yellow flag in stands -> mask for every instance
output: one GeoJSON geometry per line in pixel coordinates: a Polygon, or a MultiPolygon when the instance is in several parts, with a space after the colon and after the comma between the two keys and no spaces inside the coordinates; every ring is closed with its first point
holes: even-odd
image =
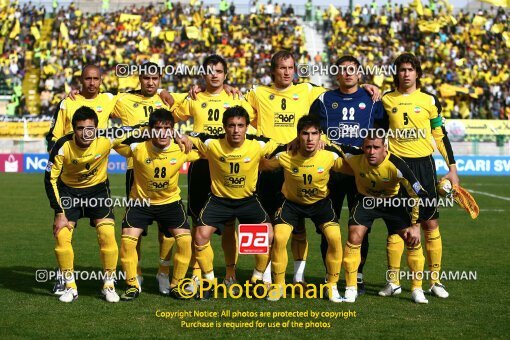
{"type": "Polygon", "coordinates": [[[200,39],[200,32],[198,28],[194,26],[190,26],[186,27],[186,34],[189,39],[200,39]]]}
{"type": "Polygon", "coordinates": [[[13,28],[9,36],[10,39],[14,39],[19,35],[20,31],[20,23],[18,19],[17,18],[14,24],[13,28]]]}
{"type": "Polygon", "coordinates": [[[69,36],[68,29],[64,22],[61,22],[60,29],[60,33],[63,41],[64,40],[69,40],[69,36]]]}
{"type": "Polygon", "coordinates": [[[31,29],[31,33],[34,37],[36,41],[40,39],[40,33],[37,27],[38,26],[33,25],[32,27],[31,25],[30,31],[31,29]]]}
{"type": "Polygon", "coordinates": [[[496,6],[498,6],[503,7],[510,8],[510,0],[480,0],[480,1],[492,4],[496,6]]]}

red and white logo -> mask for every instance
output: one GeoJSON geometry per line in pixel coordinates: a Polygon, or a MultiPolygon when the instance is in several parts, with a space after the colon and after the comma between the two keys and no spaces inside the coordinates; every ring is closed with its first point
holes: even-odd
{"type": "Polygon", "coordinates": [[[269,224],[240,224],[238,230],[239,248],[239,254],[268,254],[269,250],[269,224]]]}
{"type": "Polygon", "coordinates": [[[0,172],[22,172],[23,170],[23,155],[21,154],[3,154],[1,155],[0,156],[0,172]]]}

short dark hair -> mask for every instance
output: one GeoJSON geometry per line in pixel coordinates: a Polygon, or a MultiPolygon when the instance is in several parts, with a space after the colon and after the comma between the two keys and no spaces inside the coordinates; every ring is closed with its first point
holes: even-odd
{"type": "Polygon", "coordinates": [[[295,59],[292,53],[288,51],[284,50],[282,50],[277,52],[272,56],[271,61],[270,68],[271,78],[274,80],[273,72],[277,69],[279,61],[281,60],[285,60],[291,57],[295,65],[295,59]]]}
{"type": "Polygon", "coordinates": [[[398,69],[402,64],[407,63],[411,64],[416,71],[417,75],[417,79],[416,81],[417,87],[420,87],[421,81],[420,83],[421,76],[422,78],[423,73],[420,62],[416,56],[410,53],[403,53],[396,58],[394,62],[395,68],[396,66],[397,73],[393,75],[394,83],[395,87],[399,87],[398,69]]]}
{"type": "Polygon", "coordinates": [[[365,140],[375,140],[379,139],[383,141],[383,145],[387,143],[387,134],[385,130],[380,128],[371,128],[365,131],[367,131],[367,132],[363,142],[363,144],[365,140]]]}
{"type": "Polygon", "coordinates": [[[338,66],[345,62],[351,62],[355,63],[357,67],[361,66],[361,64],[358,59],[351,55],[344,55],[336,61],[335,65],[338,66]]]}
{"type": "Polygon", "coordinates": [[[98,125],[98,117],[95,111],[89,107],[85,106],[81,106],[81,107],[77,109],[73,115],[72,120],[72,126],[74,130],[75,126],[76,128],[77,122],[86,120],[91,119],[94,121],[94,126],[97,127],[98,125]]]}
{"type": "Polygon", "coordinates": [[[153,62],[145,62],[147,63],[143,63],[140,68],[140,73],[139,75],[140,77],[144,75],[151,75],[156,74],[160,76],[161,76],[159,65],[153,62]]]}
{"type": "Polygon", "coordinates": [[[149,127],[152,128],[155,126],[157,122],[170,122],[171,126],[173,127],[175,123],[174,118],[171,112],[165,109],[161,108],[162,109],[157,109],[150,113],[149,118],[149,127]]]}
{"type": "Polygon", "coordinates": [[[299,135],[301,131],[308,127],[316,127],[320,132],[321,130],[321,126],[320,121],[318,117],[314,115],[304,115],[298,120],[297,127],[297,134],[299,135]]]}
{"type": "Polygon", "coordinates": [[[244,117],[247,125],[250,123],[250,120],[248,112],[243,107],[238,105],[239,106],[236,106],[230,107],[225,110],[223,114],[222,121],[223,126],[226,126],[227,120],[233,117],[244,117]]]}
{"type": "Polygon", "coordinates": [[[204,60],[202,64],[204,70],[207,72],[207,68],[209,65],[213,65],[213,66],[219,63],[223,64],[224,72],[225,74],[227,71],[227,64],[224,58],[216,54],[212,54],[212,55],[207,56],[204,60]]]}

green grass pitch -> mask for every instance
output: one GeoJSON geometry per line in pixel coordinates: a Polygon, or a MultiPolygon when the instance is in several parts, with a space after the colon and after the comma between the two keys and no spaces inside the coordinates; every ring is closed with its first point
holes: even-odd
{"type": "MultiPolygon", "coordinates": [[[[443,281],[451,295],[445,300],[429,296],[429,305],[416,305],[410,301],[409,282],[402,282],[405,291],[397,297],[385,298],[376,295],[384,283],[386,264],[385,247],[386,229],[380,220],[374,225],[370,238],[370,253],[364,270],[368,293],[360,297],[355,304],[333,304],[326,300],[286,299],[273,304],[262,300],[240,299],[220,299],[208,301],[178,301],[160,296],[155,278],[158,260],[157,232],[153,225],[149,230],[149,236],[142,242],[144,280],[141,297],[135,302],[108,304],[99,297],[101,281],[78,281],[79,299],[71,304],[62,304],[50,292],[53,282],[36,282],[35,272],[40,269],[52,270],[56,265],[52,232],[52,213],[44,192],[42,174],[1,174],[0,179],[1,194],[0,303],[2,312],[0,319],[0,336],[7,338],[27,337],[34,338],[76,337],[115,338],[163,337],[182,338],[205,336],[212,338],[245,338],[249,337],[278,338],[330,338],[339,336],[357,338],[449,338],[456,337],[481,338],[504,338],[510,333],[508,281],[508,262],[509,226],[507,177],[463,177],[462,182],[466,188],[489,194],[474,194],[481,208],[480,217],[474,221],[458,207],[442,209],[440,222],[443,241],[443,269],[447,271],[476,271],[476,280],[443,281]],[[184,312],[204,311],[209,312],[257,312],[257,317],[207,317],[161,318],[155,315],[161,311],[184,312]],[[323,316],[316,318],[283,317],[275,318],[259,315],[263,312],[340,312],[349,310],[356,313],[356,317],[334,319],[323,316]],[[181,321],[214,322],[215,328],[185,328],[181,321]],[[225,327],[232,324],[253,322],[252,326],[234,329],[225,327]],[[314,323],[306,329],[306,322],[314,323]],[[286,321],[303,322],[291,324],[286,321]]],[[[96,233],[83,219],[74,235],[75,270],[99,271],[100,265],[96,233]]],[[[308,221],[309,254],[306,271],[307,282],[322,283],[325,273],[320,256],[319,237],[308,221]]],[[[240,256],[238,275],[240,279],[248,279],[255,261],[249,256],[240,256]]],[[[218,237],[214,236],[216,274],[222,278],[224,272],[223,257],[218,237]]],[[[124,191],[124,175],[114,175],[110,177],[113,195],[122,196],[124,191]]],[[[120,245],[120,224],[123,214],[122,209],[116,209],[117,239],[120,245]]],[[[343,244],[346,239],[346,212],[344,208],[341,223],[343,244]]],[[[185,177],[181,175],[182,197],[186,197],[185,177]]],[[[342,293],[344,286],[342,273],[339,287],[342,293]]],[[[122,281],[116,286],[119,293],[124,286],[122,281]]],[[[291,254],[287,274],[292,272],[291,254]]],[[[401,268],[406,269],[405,256],[401,268]]],[[[429,283],[424,281],[424,288],[428,289],[429,283]]]]}

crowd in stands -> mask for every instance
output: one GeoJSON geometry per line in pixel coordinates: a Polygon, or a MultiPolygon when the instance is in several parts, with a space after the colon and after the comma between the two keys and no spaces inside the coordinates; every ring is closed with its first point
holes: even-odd
{"type": "MultiPolygon", "coordinates": [[[[281,49],[291,50],[296,56],[298,62],[334,63],[341,55],[352,54],[360,59],[363,65],[388,65],[401,52],[408,51],[417,54],[422,61],[424,73],[422,84],[426,90],[438,94],[448,117],[506,119],[510,116],[510,86],[509,71],[510,41],[508,12],[492,8],[487,11],[469,14],[461,11],[455,14],[444,0],[421,6],[421,2],[415,0],[414,6],[385,4],[379,8],[375,5],[358,6],[351,12],[331,6],[326,10],[306,4],[306,21],[313,21],[325,38],[328,49],[315,56],[310,56],[305,49],[305,37],[302,24],[291,5],[274,3],[270,0],[251,1],[248,14],[237,14],[235,3],[222,0],[218,6],[206,6],[195,0],[191,0],[189,4],[183,5],[177,2],[141,7],[133,5],[120,11],[107,11],[103,13],[85,13],[77,6],[60,7],[51,15],[42,7],[30,4],[18,5],[14,2],[0,8],[2,23],[0,43],[3,52],[0,56],[0,96],[3,89],[2,78],[11,94],[16,87],[22,102],[21,85],[26,67],[26,57],[30,52],[31,66],[40,70],[39,90],[42,114],[50,114],[67,91],[77,83],[76,78],[84,64],[91,63],[100,65],[104,72],[103,91],[129,90],[133,83],[115,76],[115,65],[120,64],[136,65],[150,60],[162,65],[197,66],[206,55],[216,53],[225,57],[229,63],[228,82],[246,92],[253,84],[270,84],[269,63],[272,53],[281,49]],[[46,19],[50,20],[49,35],[46,40],[42,36],[46,19]]],[[[185,91],[200,78],[182,74],[164,74],[162,82],[164,87],[173,92],[185,91]]],[[[365,82],[374,83],[385,90],[391,87],[392,76],[371,75],[365,78],[365,82]]],[[[21,103],[16,114],[26,113],[21,103]]]]}

